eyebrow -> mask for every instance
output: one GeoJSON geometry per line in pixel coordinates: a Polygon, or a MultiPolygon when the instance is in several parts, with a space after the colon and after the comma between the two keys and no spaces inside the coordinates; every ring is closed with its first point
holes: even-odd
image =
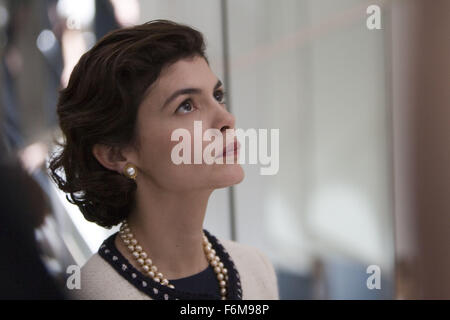
{"type": "MultiPolygon", "coordinates": [[[[201,92],[202,90],[198,88],[184,88],[176,91],[171,95],[169,97],[165,102],[162,107],[161,109],[163,109],[175,99],[180,95],[189,94],[197,94],[201,92]]],[[[222,83],[219,79],[214,87],[214,91],[215,90],[222,86],[222,83]]]]}

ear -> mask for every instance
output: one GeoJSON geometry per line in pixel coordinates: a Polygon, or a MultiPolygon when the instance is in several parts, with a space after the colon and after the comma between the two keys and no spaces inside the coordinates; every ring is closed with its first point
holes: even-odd
{"type": "Polygon", "coordinates": [[[102,144],[95,144],[92,149],[92,152],[94,156],[101,165],[106,168],[121,173],[123,169],[127,162],[127,159],[124,157],[122,155],[118,149],[114,147],[102,144]]]}

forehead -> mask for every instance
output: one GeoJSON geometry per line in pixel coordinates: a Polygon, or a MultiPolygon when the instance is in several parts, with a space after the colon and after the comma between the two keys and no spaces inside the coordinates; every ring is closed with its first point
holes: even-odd
{"type": "Polygon", "coordinates": [[[161,102],[175,91],[179,89],[191,87],[194,88],[200,88],[211,89],[210,87],[215,85],[217,81],[217,78],[210,68],[205,59],[198,57],[197,57],[180,60],[162,70],[158,78],[150,89],[148,98],[156,102],[157,101],[161,102]]]}

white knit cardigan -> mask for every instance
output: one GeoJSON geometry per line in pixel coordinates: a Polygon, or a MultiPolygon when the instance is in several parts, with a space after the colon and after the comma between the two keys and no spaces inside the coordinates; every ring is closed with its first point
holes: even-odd
{"type": "MultiPolygon", "coordinates": [[[[230,240],[219,240],[232,259],[240,276],[242,295],[242,300],[275,300],[279,299],[278,285],[276,275],[273,266],[265,254],[255,247],[238,243],[230,240]]],[[[70,296],[75,299],[114,300],[151,300],[151,297],[139,290],[129,282],[121,275],[106,261],[97,253],[91,257],[81,269],[81,289],[70,290],[70,296]]]]}

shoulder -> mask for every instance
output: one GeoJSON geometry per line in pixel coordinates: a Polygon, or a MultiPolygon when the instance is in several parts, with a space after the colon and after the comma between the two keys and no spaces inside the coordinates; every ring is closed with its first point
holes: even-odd
{"type": "Polygon", "coordinates": [[[80,272],[81,278],[80,289],[74,289],[70,294],[74,299],[89,300],[102,300],[147,299],[148,297],[135,288],[124,278],[106,261],[97,253],[96,253],[82,266],[80,272]]]}
{"type": "Polygon", "coordinates": [[[225,239],[217,239],[223,246],[225,250],[230,256],[235,265],[240,276],[243,295],[243,299],[279,299],[278,284],[274,267],[267,255],[257,248],[253,246],[225,239]]]}

